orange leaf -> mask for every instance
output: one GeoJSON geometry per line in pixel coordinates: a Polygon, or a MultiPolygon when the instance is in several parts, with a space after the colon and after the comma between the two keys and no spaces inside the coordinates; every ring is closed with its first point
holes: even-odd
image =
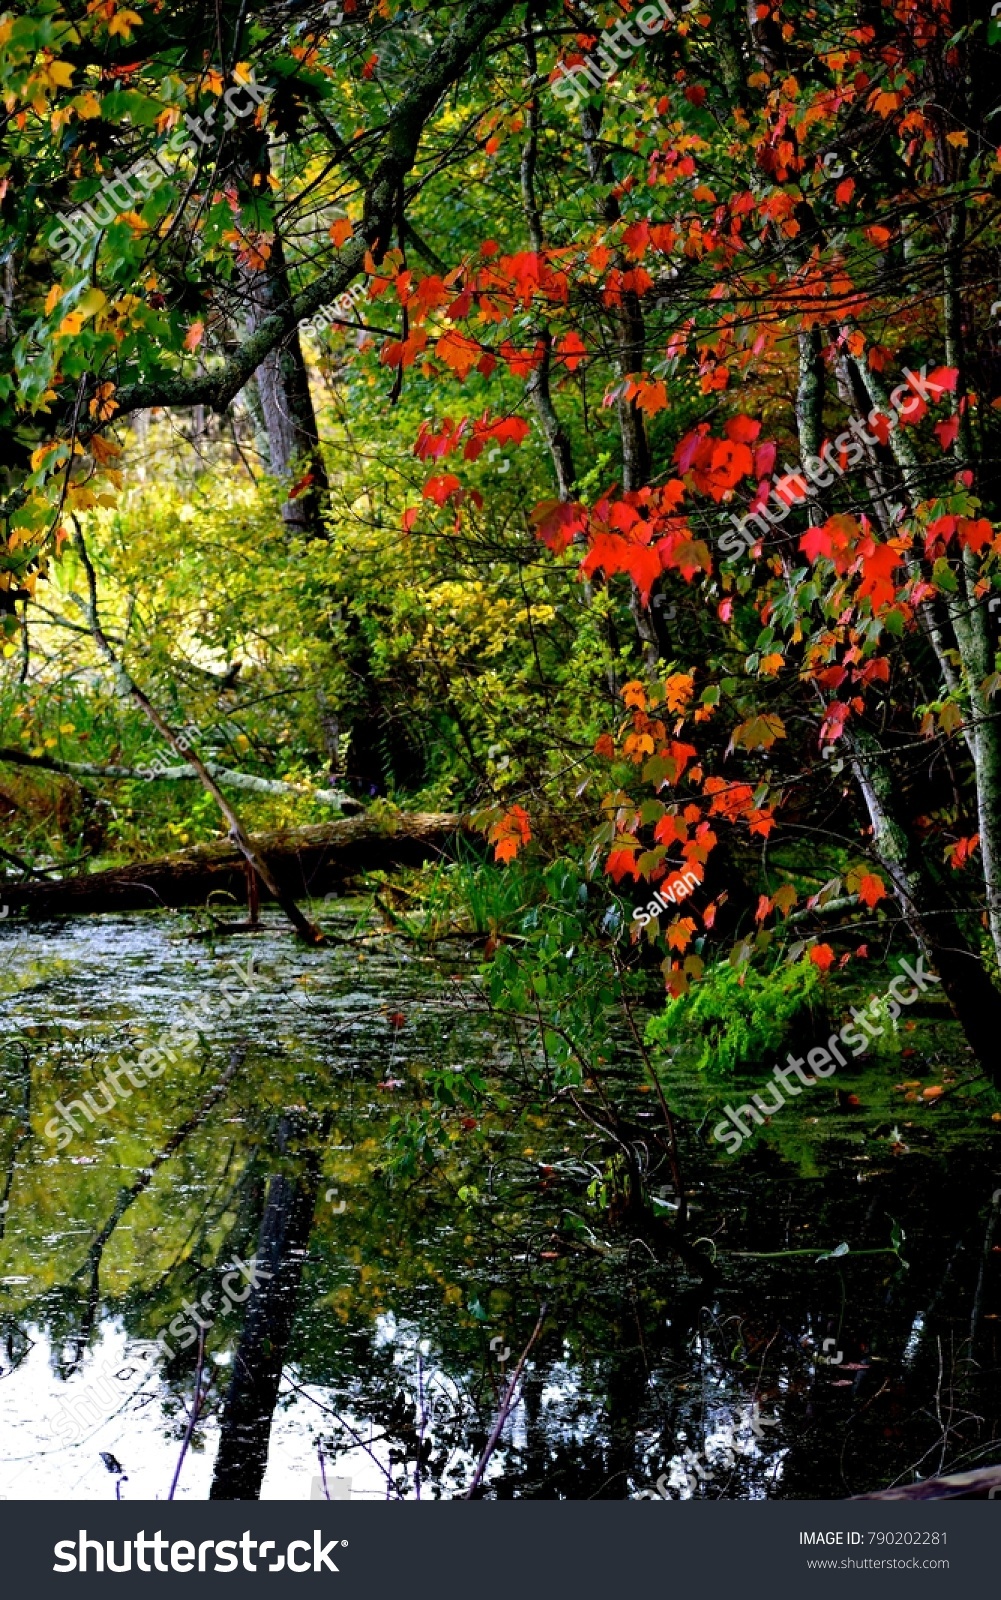
{"type": "Polygon", "coordinates": [[[197,320],[190,325],[184,340],[184,348],[192,352],[200,345],[204,337],[205,325],[203,321],[197,320]]]}
{"type": "Polygon", "coordinates": [[[875,907],[878,902],[887,895],[887,891],[881,878],[873,874],[864,874],[861,878],[858,889],[859,898],[871,909],[875,907]]]}
{"type": "Polygon", "coordinates": [[[809,952],[809,959],[822,971],[828,970],[835,960],[835,954],[831,946],[825,943],[812,946],[809,952]]]}
{"type": "Polygon", "coordinates": [[[353,227],[351,221],[345,218],[334,221],[329,230],[329,237],[338,249],[353,233],[353,227]]]}
{"type": "Polygon", "coordinates": [[[449,330],[438,339],[436,353],[459,377],[462,382],[480,359],[481,351],[476,341],[456,330],[449,330]]]}
{"type": "Polygon", "coordinates": [[[492,824],[488,832],[488,841],[495,845],[495,860],[507,863],[515,858],[520,848],[532,839],[529,815],[520,805],[515,804],[496,822],[492,824]]]}

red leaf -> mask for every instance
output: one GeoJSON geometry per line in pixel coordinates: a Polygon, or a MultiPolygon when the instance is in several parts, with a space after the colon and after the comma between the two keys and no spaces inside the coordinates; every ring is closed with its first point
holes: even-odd
{"type": "Polygon", "coordinates": [[[461,490],[461,481],[452,474],[444,474],[428,480],[422,488],[422,498],[432,500],[440,507],[446,503],[449,498],[461,490]]]}
{"type": "Polygon", "coordinates": [[[618,849],[611,852],[605,867],[605,873],[612,876],[617,885],[628,872],[636,879],[640,878],[636,862],[635,852],[629,849],[618,849]]]}
{"type": "Polygon", "coordinates": [[[937,385],[941,388],[950,392],[955,392],[958,376],[958,368],[952,367],[938,367],[929,373],[926,380],[929,386],[937,385]]]}
{"type": "Polygon", "coordinates": [[[724,426],[724,431],[728,439],[736,443],[751,444],[756,440],[760,432],[761,424],[742,414],[727,420],[724,426]]]}
{"type": "Polygon", "coordinates": [[[831,537],[824,527],[813,526],[800,538],[799,547],[807,556],[810,561],[814,562],[820,557],[830,558],[833,554],[833,546],[831,537]]]}
{"type": "Polygon", "coordinates": [[[566,366],[569,372],[575,372],[586,354],[586,347],[579,335],[575,332],[570,332],[559,341],[556,347],[558,357],[566,366]]]}
{"type": "Polygon", "coordinates": [[[830,945],[823,943],[812,947],[809,952],[809,959],[822,971],[828,971],[835,959],[835,953],[830,945]]]}

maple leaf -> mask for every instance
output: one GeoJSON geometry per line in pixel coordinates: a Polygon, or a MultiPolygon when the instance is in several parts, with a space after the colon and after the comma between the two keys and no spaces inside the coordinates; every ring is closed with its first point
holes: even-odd
{"type": "Polygon", "coordinates": [[[607,759],[613,759],[615,754],[615,746],[614,741],[610,733],[604,732],[597,739],[594,746],[594,753],[607,759]]]}
{"type": "Polygon", "coordinates": [[[636,854],[634,849],[619,848],[610,852],[609,856],[604,869],[606,874],[612,876],[617,885],[628,872],[637,880],[640,875],[636,860],[636,854]]]}
{"type": "Polygon", "coordinates": [[[955,391],[959,374],[959,369],[955,367],[943,367],[936,368],[928,374],[927,383],[929,387],[936,386],[949,392],[955,391]]]}
{"type": "Polygon", "coordinates": [[[978,554],[987,545],[993,542],[994,530],[990,521],[985,518],[974,520],[959,517],[957,527],[960,544],[978,554]]]}
{"type": "Polygon", "coordinates": [[[750,750],[757,748],[770,748],[778,739],[786,736],[784,723],[780,717],[773,713],[759,713],[738,725],[734,730],[731,741],[733,745],[741,745],[750,750]]]}
{"type": "Polygon", "coordinates": [[[635,398],[637,407],[651,415],[668,406],[668,399],[666,385],[660,380],[650,383],[640,384],[637,389],[635,398]]]}
{"type": "Polygon", "coordinates": [[[787,917],[798,898],[797,892],[792,884],[786,883],[775,892],[773,899],[775,906],[779,909],[783,916],[787,917]]]}
{"type": "Polygon", "coordinates": [[[966,864],[970,856],[979,844],[979,833],[966,837],[962,837],[953,844],[946,846],[944,853],[944,858],[949,861],[953,870],[961,870],[966,864]]]}
{"type": "Polygon", "coordinates": [[[759,898],[755,914],[755,922],[761,924],[773,909],[773,902],[768,896],[761,894],[759,898]]]}
{"type": "Polygon", "coordinates": [[[960,419],[954,415],[935,424],[933,431],[938,439],[942,449],[947,450],[954,443],[959,431],[960,419]]]}
{"type": "Polygon", "coordinates": [[[812,946],[809,952],[809,960],[822,971],[828,971],[835,959],[835,953],[830,945],[823,943],[812,946]]]}
{"type": "Polygon", "coordinates": [[[556,347],[558,360],[564,363],[570,372],[575,372],[586,354],[586,347],[583,341],[576,332],[572,331],[560,340],[556,347]]]}
{"type": "Polygon", "coordinates": [[[833,545],[830,533],[823,526],[811,526],[801,537],[799,541],[799,547],[812,563],[821,557],[831,558],[833,554],[833,545]]]}
{"type": "Polygon", "coordinates": [[[329,237],[338,249],[353,233],[353,226],[349,219],[344,218],[334,221],[329,230],[329,237]]]}
{"type": "Polygon", "coordinates": [[[761,424],[742,414],[727,420],[724,426],[724,431],[728,439],[735,443],[750,444],[754,443],[760,433],[761,424]]]}
{"type": "Polygon", "coordinates": [[[893,601],[896,590],[892,574],[904,559],[891,544],[881,544],[870,538],[863,547],[862,562],[863,579],[859,587],[859,598],[870,598],[874,614],[885,604],[893,601]]]}
{"type": "Polygon", "coordinates": [[[529,423],[522,418],[514,416],[510,416],[490,425],[485,431],[499,443],[512,443],[516,445],[520,444],[530,433],[529,423]]]}
{"type": "Polygon", "coordinates": [[[464,381],[481,356],[481,349],[477,342],[457,330],[449,330],[438,339],[435,353],[464,381]]]}
{"type": "Polygon", "coordinates": [[[432,501],[440,507],[447,503],[448,499],[461,490],[461,481],[452,474],[447,473],[429,479],[422,488],[422,497],[432,501]]]}
{"type": "Polygon", "coordinates": [[[140,16],[133,11],[124,9],[114,13],[111,17],[108,26],[109,36],[120,35],[126,41],[130,40],[132,27],[140,27],[142,23],[140,16]]]}
{"type": "Polygon", "coordinates": [[[874,908],[879,901],[887,896],[887,891],[882,879],[875,874],[868,873],[861,875],[857,891],[860,898],[870,909],[874,908]]]}
{"type": "Polygon", "coordinates": [[[692,675],[676,673],[669,676],[665,682],[665,698],[668,710],[672,712],[680,712],[684,710],[694,691],[694,679],[692,675]]]}
{"type": "Polygon", "coordinates": [[[183,342],[185,350],[192,352],[202,343],[206,326],[203,321],[197,320],[190,325],[183,342]]]}
{"type": "Polygon", "coordinates": [[[530,822],[527,812],[519,804],[514,804],[501,818],[493,823],[488,831],[488,841],[495,846],[495,859],[500,862],[507,863],[515,858],[520,848],[530,842],[532,836],[530,822]]]}
{"type": "Polygon", "coordinates": [[[697,925],[691,917],[675,918],[666,931],[669,947],[682,951],[686,949],[696,931],[697,925]]]}

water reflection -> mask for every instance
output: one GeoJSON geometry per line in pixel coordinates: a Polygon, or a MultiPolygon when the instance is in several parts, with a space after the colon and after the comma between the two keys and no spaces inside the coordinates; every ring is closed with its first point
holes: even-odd
{"type": "Polygon", "coordinates": [[[594,1202],[608,1154],[580,1120],[497,1114],[490,1123],[442,1107],[427,1085],[469,1063],[510,1076],[518,1064],[513,1044],[471,1002],[464,951],[429,959],[385,941],[298,952],[277,926],[217,948],[185,939],[182,919],[140,916],[0,933],[0,1205],[0,1493],[10,1498],[167,1498],[237,1498],[309,1496],[314,1478],[347,1480],[360,1497],[456,1497],[466,1492],[543,1301],[549,1308],[505,1429],[485,1471],[486,1492],[503,1497],[833,1497],[998,1456],[1001,1285],[990,1195],[998,1188],[997,1125],[937,1110],[934,1137],[915,1133],[903,1159],[875,1126],[866,1137],[847,1123],[814,1174],[772,1145],[733,1165],[698,1153],[699,1085],[676,1088],[690,1096],[686,1154],[696,1251],[682,1259],[594,1202]],[[81,1096],[126,1043],[138,1055],[197,1002],[202,1038],[196,1047],[58,1151],[43,1133],[57,1098],[81,1096]],[[259,975],[242,1007],[217,1004],[222,977],[251,952],[259,975]]]}

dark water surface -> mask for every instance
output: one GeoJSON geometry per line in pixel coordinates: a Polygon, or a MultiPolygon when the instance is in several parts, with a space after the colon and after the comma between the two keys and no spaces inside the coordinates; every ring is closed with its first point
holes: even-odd
{"type": "MultiPolygon", "coordinates": [[[[815,1088],[734,1160],[708,1151],[704,1123],[720,1093],[680,1073],[669,1092],[680,1112],[694,1256],[617,1220],[602,1187],[609,1157],[593,1127],[559,1103],[548,1117],[510,1111],[525,1064],[514,1040],[476,1002],[475,959],[458,946],[426,954],[383,937],[306,952],[270,920],[262,933],[208,944],[188,939],[185,919],[148,914],[0,931],[0,1494],[10,1499],[147,1499],[180,1498],[308,1498],[323,1474],[329,1491],[367,1498],[463,1495],[517,1360],[548,1306],[484,1483],[500,1497],[627,1497],[659,1488],[668,1496],[832,1498],[1001,1459],[1001,1125],[997,1095],[969,1079],[950,1026],[871,1063],[841,1090],[815,1088]],[[121,1097],[92,1120],[70,1104],[89,1090],[100,1112],[104,1067],[148,1049],[202,996],[214,1014],[197,1046],[121,1097]],[[252,954],[256,986],[228,1018],[220,1014],[220,983],[245,967],[252,954]],[[475,1074],[506,1089],[487,1116],[463,1086],[475,1074]],[[57,1145],[57,1099],[81,1130],[57,1145]],[[932,1104],[913,1086],[944,1079],[947,1093],[932,1104]],[[190,1426],[200,1361],[202,1402],[190,1426]]],[[[663,1217],[671,1218],[669,1182],[654,1171],[663,1217]]],[[[650,1102],[634,1095],[639,1147],[650,1102]]]]}

